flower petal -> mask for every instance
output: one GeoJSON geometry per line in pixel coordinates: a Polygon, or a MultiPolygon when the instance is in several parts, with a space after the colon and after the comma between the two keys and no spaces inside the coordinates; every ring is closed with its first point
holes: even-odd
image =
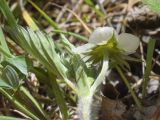
{"type": "Polygon", "coordinates": [[[88,43],[86,44],[85,44],[76,48],[73,49],[74,52],[78,54],[84,53],[91,48],[95,46],[94,44],[88,43]]]}
{"type": "Polygon", "coordinates": [[[96,29],[95,29],[92,34],[91,34],[89,39],[89,43],[96,44],[96,45],[101,43],[102,42],[106,41],[106,44],[108,40],[113,36],[114,30],[112,27],[100,27],[96,29]]]}
{"type": "Polygon", "coordinates": [[[131,34],[127,33],[123,33],[119,35],[118,38],[118,48],[122,49],[128,54],[134,53],[138,47],[140,42],[139,38],[131,34]]]}

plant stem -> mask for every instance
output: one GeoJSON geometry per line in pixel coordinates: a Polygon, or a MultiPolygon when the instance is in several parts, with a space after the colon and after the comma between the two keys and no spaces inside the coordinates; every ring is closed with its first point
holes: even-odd
{"type": "Polygon", "coordinates": [[[91,108],[93,96],[91,92],[89,95],[81,97],[79,95],[78,108],[78,116],[80,120],[93,120],[91,117],[92,112],[91,114],[91,108]]]}
{"type": "Polygon", "coordinates": [[[104,59],[106,60],[103,60],[101,72],[99,74],[97,78],[91,87],[91,92],[94,93],[95,93],[98,86],[105,80],[105,76],[107,76],[108,72],[108,68],[109,68],[108,64],[108,60],[104,59]]]}
{"type": "Polygon", "coordinates": [[[138,98],[135,94],[135,93],[132,89],[128,81],[122,71],[117,65],[116,68],[122,79],[126,85],[130,92],[138,108],[141,108],[141,104],[138,98]]]}

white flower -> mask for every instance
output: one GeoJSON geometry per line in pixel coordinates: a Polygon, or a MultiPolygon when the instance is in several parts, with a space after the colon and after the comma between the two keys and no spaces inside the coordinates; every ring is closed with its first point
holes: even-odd
{"type": "Polygon", "coordinates": [[[79,47],[73,50],[77,53],[82,53],[86,52],[90,50],[98,45],[104,45],[108,43],[108,41],[109,41],[114,38],[114,39],[116,42],[117,43],[116,48],[117,48],[124,51],[124,54],[130,54],[135,52],[139,45],[139,38],[131,34],[127,33],[123,33],[119,35],[116,32],[112,27],[100,27],[96,29],[95,29],[91,35],[90,35],[88,43],[79,47]]]}

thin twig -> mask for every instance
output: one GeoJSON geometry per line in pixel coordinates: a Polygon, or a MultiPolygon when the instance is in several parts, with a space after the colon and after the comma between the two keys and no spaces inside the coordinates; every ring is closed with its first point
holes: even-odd
{"type": "MultiPolygon", "coordinates": [[[[84,0],[79,0],[76,4],[72,11],[75,12],[81,4],[83,1],[84,0]]],[[[72,15],[71,11],[66,20],[67,22],[71,17],[72,19],[73,13],[72,15]]]]}

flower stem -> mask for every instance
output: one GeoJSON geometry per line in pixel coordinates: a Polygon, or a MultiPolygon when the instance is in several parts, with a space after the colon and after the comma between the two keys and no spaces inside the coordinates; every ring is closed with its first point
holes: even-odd
{"type": "Polygon", "coordinates": [[[138,98],[135,94],[135,93],[132,89],[128,81],[122,71],[117,65],[116,68],[122,79],[126,85],[130,92],[138,108],[141,108],[141,103],[138,98]]]}
{"type": "Polygon", "coordinates": [[[79,97],[78,106],[78,115],[80,120],[92,120],[91,115],[91,107],[93,96],[91,93],[90,95],[81,97],[79,97]]]}
{"type": "Polygon", "coordinates": [[[108,60],[103,60],[101,72],[99,74],[93,85],[91,87],[91,92],[94,93],[96,92],[97,88],[100,84],[103,84],[101,83],[105,80],[105,76],[107,76],[109,71],[108,72],[109,65],[108,64],[108,60]]]}

